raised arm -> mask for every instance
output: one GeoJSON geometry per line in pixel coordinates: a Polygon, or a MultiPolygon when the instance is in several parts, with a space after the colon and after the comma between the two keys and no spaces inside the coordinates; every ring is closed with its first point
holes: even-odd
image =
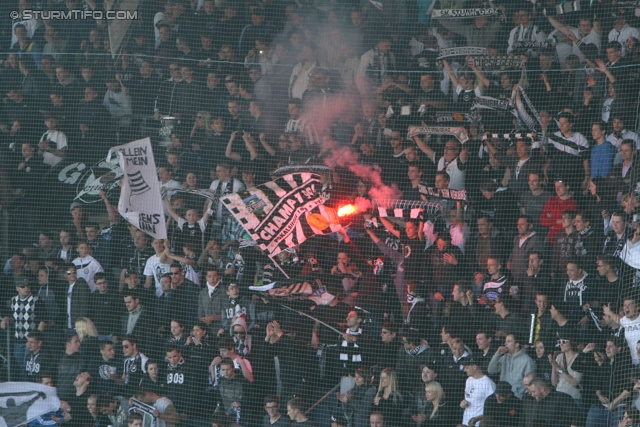
{"type": "Polygon", "coordinates": [[[262,132],[259,136],[259,138],[260,142],[264,148],[270,156],[275,156],[276,154],[276,149],[273,148],[266,140],[266,134],[262,132]]]}
{"type": "Polygon", "coordinates": [[[385,218],[381,217],[378,219],[380,219],[383,225],[384,225],[388,232],[395,236],[396,238],[400,238],[401,234],[399,230],[394,227],[393,223],[392,223],[388,220],[385,218]]]}
{"type": "Polygon", "coordinates": [[[565,35],[569,37],[569,33],[573,34],[572,33],[565,25],[561,23],[551,16],[547,16],[548,19],[551,25],[560,32],[565,35]]]}
{"type": "Polygon", "coordinates": [[[252,135],[247,132],[243,132],[243,140],[245,143],[245,145],[250,154],[250,159],[253,160],[257,158],[258,156],[258,152],[254,144],[254,140],[252,136],[252,135]]]}
{"type": "Polygon", "coordinates": [[[442,62],[445,69],[453,85],[454,89],[459,85],[459,81],[456,76],[454,71],[447,60],[443,58],[442,62]]]}
{"type": "Polygon", "coordinates": [[[100,190],[100,196],[104,203],[107,211],[110,224],[114,224],[119,222],[120,216],[119,212],[118,211],[109,201],[107,197],[105,192],[102,190],[100,190]]]}
{"type": "MultiPolygon", "coordinates": [[[[412,138],[414,142],[421,151],[426,154],[429,159],[433,162],[435,163],[436,155],[435,151],[417,135],[414,135],[412,138]]],[[[425,125],[424,123],[423,121],[423,125],[425,125]]]]}
{"type": "Polygon", "coordinates": [[[242,161],[242,159],[241,155],[232,151],[232,149],[233,143],[236,137],[237,131],[233,132],[232,132],[228,143],[226,148],[225,155],[226,157],[231,159],[235,161],[242,161]]]}
{"type": "Polygon", "coordinates": [[[181,217],[179,216],[171,204],[167,196],[166,195],[163,199],[163,200],[168,211],[172,219],[173,218],[177,223],[181,217]]]}
{"type": "Polygon", "coordinates": [[[469,56],[468,56],[464,59],[466,59],[468,65],[474,72],[479,81],[479,89],[482,91],[485,87],[489,87],[490,83],[490,81],[486,77],[475,65],[473,59],[469,56]]]}

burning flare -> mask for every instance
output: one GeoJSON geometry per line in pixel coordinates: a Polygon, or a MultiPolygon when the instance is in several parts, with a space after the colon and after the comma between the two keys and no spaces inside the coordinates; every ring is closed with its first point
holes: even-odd
{"type": "Polygon", "coordinates": [[[357,207],[351,204],[347,205],[345,205],[340,207],[337,212],[338,217],[342,217],[351,215],[356,213],[358,209],[357,208],[357,207]]]}

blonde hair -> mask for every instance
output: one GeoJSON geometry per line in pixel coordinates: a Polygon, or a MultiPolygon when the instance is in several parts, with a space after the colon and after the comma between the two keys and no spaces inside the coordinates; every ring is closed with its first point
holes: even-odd
{"type": "MultiPolygon", "coordinates": [[[[403,400],[402,395],[399,390],[397,375],[394,369],[390,368],[386,368],[382,370],[380,375],[385,374],[388,378],[388,384],[389,396],[392,397],[394,404],[398,403],[398,402],[403,400]]],[[[377,395],[381,397],[385,394],[385,388],[379,383],[377,395]]]]}
{"type": "Polygon", "coordinates": [[[80,341],[84,341],[89,336],[93,337],[98,338],[99,334],[95,325],[90,319],[85,317],[82,317],[77,319],[75,323],[75,327],[78,337],[80,341]]]}
{"type": "Polygon", "coordinates": [[[199,115],[203,117],[203,122],[206,135],[210,135],[212,133],[211,126],[211,114],[209,111],[201,110],[203,111],[198,111],[196,115],[199,115]]]}
{"type": "Polygon", "coordinates": [[[444,398],[444,392],[441,385],[437,381],[433,381],[425,385],[425,392],[432,392],[436,393],[436,399],[433,403],[433,409],[429,417],[431,419],[436,415],[439,408],[443,402],[444,398]]]}

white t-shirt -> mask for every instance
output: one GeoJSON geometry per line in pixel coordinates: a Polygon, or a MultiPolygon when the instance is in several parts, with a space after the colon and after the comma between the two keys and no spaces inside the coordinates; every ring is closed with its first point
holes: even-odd
{"type": "MultiPolygon", "coordinates": [[[[594,44],[600,53],[601,47],[601,35],[599,34],[592,28],[590,32],[586,36],[582,36],[578,28],[569,28],[576,38],[581,41],[585,44],[594,44]]],[[[579,46],[577,44],[573,43],[572,53],[579,57],[581,62],[585,62],[585,59],[581,57],[580,52],[579,46]]]]}
{"type": "Polygon", "coordinates": [[[625,42],[631,37],[638,39],[640,39],[640,32],[635,28],[625,24],[619,31],[614,28],[609,32],[608,37],[608,42],[615,41],[620,43],[622,47],[621,54],[625,57],[626,51],[626,47],[625,42]]]}
{"type": "MultiPolygon", "coordinates": [[[[52,131],[48,131],[43,134],[39,142],[42,142],[48,139],[49,143],[50,149],[55,150],[60,150],[64,148],[68,147],[67,136],[63,132],[56,130],[52,131]]],[[[45,152],[43,156],[43,162],[48,165],[55,166],[64,159],[50,152],[45,152]]]]}
{"type": "Polygon", "coordinates": [[[465,389],[465,400],[471,404],[464,411],[462,424],[468,425],[469,419],[483,415],[484,404],[487,397],[494,394],[496,387],[495,383],[486,375],[481,378],[477,379],[470,377],[467,379],[465,389]]]}
{"type": "Polygon", "coordinates": [[[625,334],[625,338],[628,344],[630,351],[632,359],[634,365],[638,365],[640,362],[636,349],[637,342],[640,341],[640,315],[634,320],[629,320],[626,316],[620,319],[620,325],[624,328],[625,334]]]}
{"type": "MultiPolygon", "coordinates": [[[[155,401],[153,406],[162,414],[166,414],[168,409],[173,414],[177,414],[177,412],[172,401],[166,397],[161,397],[156,401],[155,401]]],[[[158,417],[157,416],[156,421],[157,427],[166,427],[166,422],[158,417]]]]}
{"type": "Polygon", "coordinates": [[[94,281],[94,277],[97,272],[104,272],[104,270],[100,263],[94,258],[90,254],[85,257],[78,257],[74,259],[72,263],[76,266],[77,274],[77,278],[83,278],[88,284],[93,293],[96,289],[95,283],[94,281]]]}
{"type": "Polygon", "coordinates": [[[144,274],[146,276],[153,276],[155,280],[156,294],[157,298],[162,296],[161,278],[163,274],[170,273],[170,264],[161,263],[160,258],[156,255],[154,255],[148,259],[145,265],[144,274]]]}
{"type": "Polygon", "coordinates": [[[458,164],[459,158],[457,158],[447,164],[446,163],[444,156],[439,159],[437,166],[437,171],[446,171],[450,178],[449,188],[456,190],[463,190],[465,187],[465,171],[459,169],[458,164]]]}

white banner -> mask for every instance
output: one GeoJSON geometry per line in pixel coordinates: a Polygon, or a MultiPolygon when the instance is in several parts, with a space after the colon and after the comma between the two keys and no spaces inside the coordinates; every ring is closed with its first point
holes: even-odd
{"type": "Polygon", "coordinates": [[[52,412],[57,411],[60,407],[60,402],[55,388],[35,383],[27,382],[6,382],[0,384],[0,427],[14,427],[21,426],[30,422],[40,416],[52,412]]]}
{"type": "Polygon", "coordinates": [[[118,207],[119,213],[132,224],[155,239],[166,239],[167,235],[166,231],[164,211],[151,143],[149,137],[141,140],[134,141],[127,144],[111,148],[107,157],[107,162],[113,154],[118,155],[121,167],[124,173],[124,177],[118,207]]]}
{"type": "Polygon", "coordinates": [[[431,16],[432,18],[447,19],[455,18],[478,17],[498,15],[500,13],[500,9],[496,8],[475,8],[473,9],[433,9],[431,16]]]}

